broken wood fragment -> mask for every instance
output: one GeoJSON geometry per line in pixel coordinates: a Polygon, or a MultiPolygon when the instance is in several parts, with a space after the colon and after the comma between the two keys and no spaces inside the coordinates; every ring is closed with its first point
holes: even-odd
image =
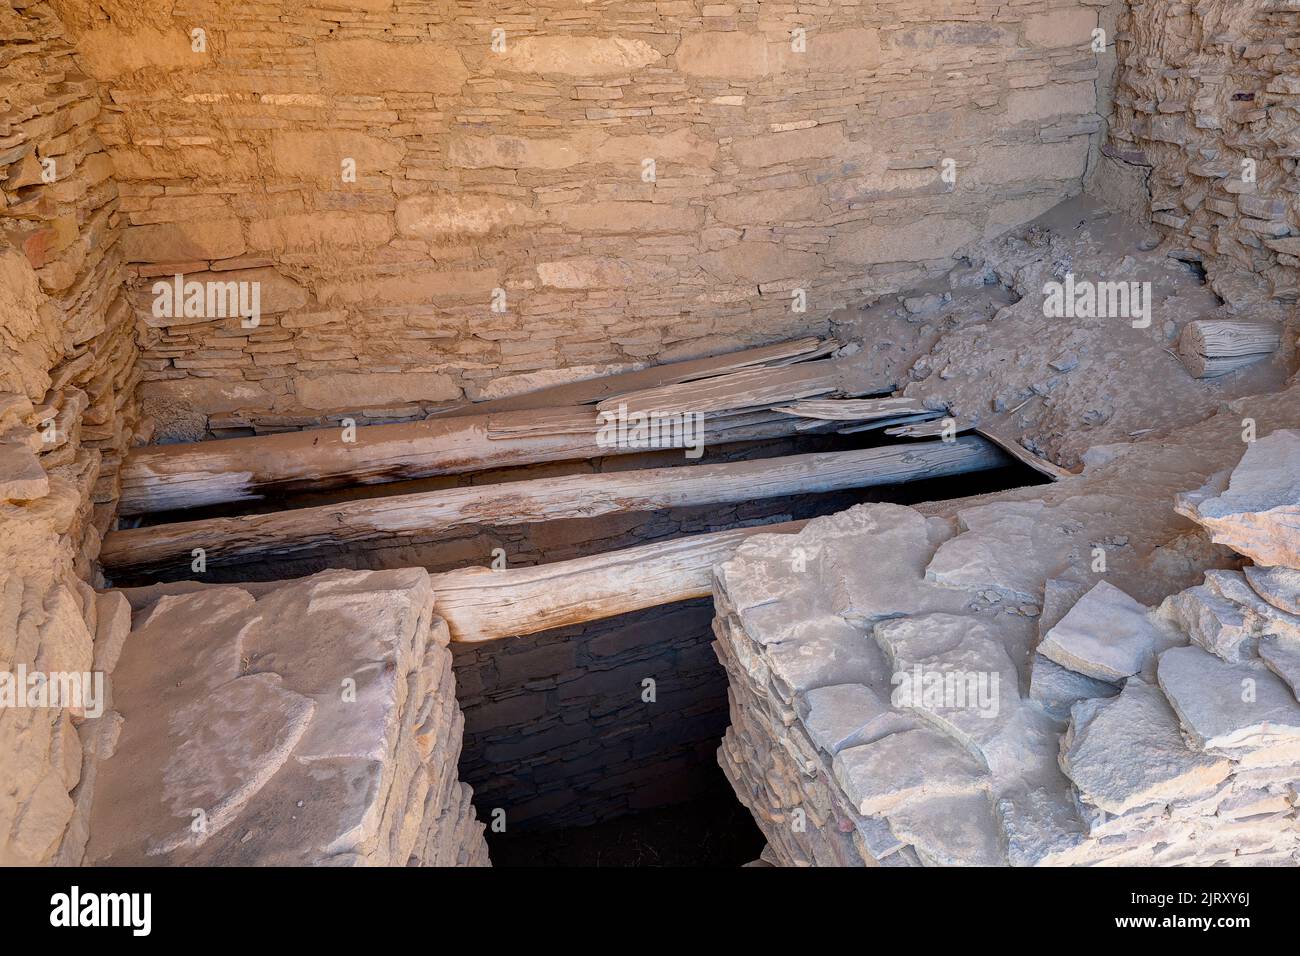
{"type": "Polygon", "coordinates": [[[1036,455],[1017,442],[986,427],[978,427],[973,429],[976,433],[992,442],[1016,459],[1054,480],[1073,476],[1074,474],[1066,469],[1036,455]]]}
{"type": "Polygon", "coordinates": [[[931,412],[920,400],[911,398],[888,397],[886,398],[822,400],[807,400],[775,409],[783,413],[802,417],[835,421],[865,421],[931,412]]]}
{"type": "Polygon", "coordinates": [[[541,408],[552,408],[596,403],[614,395],[720,375],[752,366],[778,367],[821,357],[839,348],[841,344],[833,339],[823,340],[813,336],[740,351],[637,369],[549,387],[513,396],[462,405],[441,414],[447,416],[469,415],[541,408]]]}

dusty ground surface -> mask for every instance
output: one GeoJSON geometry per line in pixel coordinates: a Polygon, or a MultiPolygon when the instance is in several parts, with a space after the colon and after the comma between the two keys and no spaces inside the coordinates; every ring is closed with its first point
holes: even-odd
{"type": "MultiPolygon", "coordinates": [[[[1059,205],[1035,221],[976,248],[969,265],[924,288],[837,315],[832,324],[840,339],[861,344],[863,359],[885,381],[896,381],[905,394],[947,404],[954,416],[1017,438],[1029,451],[1076,472],[1088,447],[1161,437],[1211,416],[1225,401],[1279,389],[1295,361],[1295,316],[1279,350],[1271,359],[1216,379],[1196,380],[1186,372],[1172,350],[1186,322],[1232,314],[1191,265],[1169,255],[1176,247],[1158,244],[1153,232],[1085,195],[1059,205]],[[1151,282],[1151,326],[1138,330],[1128,318],[1046,318],[1043,313],[1045,283],[1063,281],[1068,272],[1079,281],[1151,282]],[[952,299],[927,309],[919,299],[947,296],[952,299]]],[[[1261,302],[1243,311],[1242,317],[1286,319],[1278,305],[1261,302]]]]}

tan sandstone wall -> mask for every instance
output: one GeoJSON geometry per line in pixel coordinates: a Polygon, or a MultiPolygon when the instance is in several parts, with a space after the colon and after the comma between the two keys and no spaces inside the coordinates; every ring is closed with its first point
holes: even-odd
{"type": "MultiPolygon", "coordinates": [[[[108,156],[95,129],[102,105],[94,81],[80,72],[62,26],[47,4],[7,0],[0,4],[0,674],[78,672],[100,667],[101,649],[130,626],[119,596],[94,593],[100,537],[110,524],[117,495],[117,462],[135,435],[134,391],[138,379],[133,317],[122,291],[119,202],[108,156]]],[[[79,858],[85,829],[69,826],[82,793],[83,768],[94,760],[84,713],[69,707],[20,706],[6,699],[0,707],[0,866],[79,858]]]]}
{"type": "Polygon", "coordinates": [[[1202,261],[1215,292],[1237,310],[1271,298],[1289,307],[1300,294],[1300,141],[1295,132],[1300,120],[1300,69],[1295,62],[1300,46],[1300,5],[1260,0],[1152,0],[1130,7],[1117,39],[1120,57],[1115,116],[1107,155],[1117,165],[1130,164],[1145,176],[1152,220],[1181,242],[1180,257],[1202,261]],[[1252,163],[1254,181],[1245,173],[1252,163]]]}
{"type": "Polygon", "coordinates": [[[1091,33],[1110,0],[898,0],[810,6],[665,0],[590,5],[569,0],[518,3],[331,0],[305,4],[130,0],[108,18],[80,0],[60,0],[86,63],[111,91],[113,110],[100,128],[116,162],[145,333],[145,394],[174,438],[202,435],[208,414],[251,410],[253,418],[325,410],[418,412],[442,402],[521,390],[547,370],[678,359],[825,327],[839,305],[901,288],[975,239],[1031,218],[1080,188],[1096,138],[1109,56],[1091,52],[1091,33]],[[155,277],[181,272],[189,278],[263,282],[263,323],[251,331],[230,320],[153,318],[149,310],[155,277]],[[807,312],[792,310],[794,289],[806,290],[807,312]],[[957,182],[942,179],[945,158],[956,161],[957,182]],[[195,29],[204,30],[205,52],[192,50],[195,29]],[[492,311],[494,290],[503,290],[505,312],[492,311]],[[347,159],[355,160],[355,183],[342,180],[347,159]],[[794,50],[794,30],[806,31],[803,52],[794,50]]]}

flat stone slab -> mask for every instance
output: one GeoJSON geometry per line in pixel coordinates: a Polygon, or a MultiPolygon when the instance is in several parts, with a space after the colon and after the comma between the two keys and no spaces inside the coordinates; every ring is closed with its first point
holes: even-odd
{"type": "Polygon", "coordinates": [[[1300,698],[1300,640],[1268,636],[1261,639],[1258,645],[1258,650],[1260,657],[1270,669],[1282,679],[1291,689],[1293,696],[1300,698]]]}
{"type": "Polygon", "coordinates": [[[987,793],[970,793],[938,797],[905,805],[889,816],[890,827],[897,837],[911,845],[924,863],[931,866],[1007,866],[1006,853],[1002,850],[1001,829],[987,793]]]}
{"type": "Polygon", "coordinates": [[[1229,600],[1205,585],[1199,585],[1168,597],[1161,605],[1157,615],[1183,630],[1196,645],[1227,662],[1238,662],[1254,659],[1257,655],[1258,632],[1252,626],[1243,607],[1229,600]]]}
{"type": "Polygon", "coordinates": [[[0,500],[20,501],[41,498],[49,493],[49,479],[37,456],[27,446],[12,442],[0,442],[0,500]]]}
{"type": "Polygon", "coordinates": [[[1209,531],[1214,542],[1226,545],[1261,565],[1300,569],[1300,429],[1279,429],[1249,444],[1224,487],[1218,476],[1196,492],[1179,495],[1176,501],[1176,510],[1201,524],[1209,531]]]}
{"type": "Polygon", "coordinates": [[[1158,652],[1180,639],[1156,625],[1148,607],[1136,601],[1123,591],[1103,581],[1098,583],[1081,598],[1048,633],[1037,649],[1039,654],[1070,670],[1101,681],[1116,682],[1143,671],[1158,652]]]}
{"type": "Polygon", "coordinates": [[[1244,568],[1244,576],[1252,588],[1266,601],[1274,607],[1292,615],[1300,615],[1300,570],[1281,567],[1264,567],[1251,565],[1244,568]]]}
{"type": "Polygon", "coordinates": [[[1020,704],[1018,673],[990,623],[974,616],[937,613],[877,623],[873,634],[893,665],[891,704],[914,712],[968,749],[982,750],[985,743],[997,736],[1012,718],[1020,704]]]}
{"type": "Polygon", "coordinates": [[[1230,570],[1211,570],[1206,572],[1205,584],[1218,595],[1240,606],[1252,633],[1260,635],[1270,634],[1300,640],[1300,616],[1281,609],[1259,596],[1258,592],[1248,582],[1244,573],[1230,570]]]}
{"type": "MultiPolygon", "coordinates": [[[[1153,803],[1171,801],[1204,792],[1222,781],[1232,770],[1228,759],[1191,750],[1183,737],[1178,717],[1159,688],[1130,677],[1119,695],[1113,699],[1082,701],[1074,706],[1069,727],[1061,742],[1060,767],[1078,788],[1083,800],[1107,812],[1117,814],[1153,803]]],[[[1211,661],[1216,660],[1198,649],[1190,649],[1211,661]]],[[[1166,651],[1166,656],[1185,649],[1166,651]]]]}
{"type": "Polygon", "coordinates": [[[919,728],[889,735],[871,743],[842,749],[832,762],[833,775],[847,796],[860,813],[866,816],[889,814],[905,803],[942,796],[951,796],[986,790],[988,783],[988,774],[982,763],[948,736],[932,728],[919,728]]]}
{"type": "Polygon", "coordinates": [[[948,587],[976,591],[991,590],[1014,601],[1036,603],[1040,600],[1046,578],[1054,577],[1067,564],[1070,553],[1069,538],[1057,526],[1053,510],[1040,501],[992,503],[958,511],[957,518],[964,531],[941,545],[926,569],[926,579],[948,587]]]}
{"type": "Polygon", "coordinates": [[[1228,664],[1198,648],[1190,646],[1167,651],[1160,657],[1157,674],[1160,686],[1172,705],[1188,739],[1202,750],[1221,750],[1260,747],[1284,738],[1300,738],[1300,706],[1290,688],[1272,672],[1259,663],[1228,664]]]}
{"type": "Polygon", "coordinates": [[[818,526],[822,543],[822,574],[831,591],[835,611],[849,621],[867,627],[879,621],[921,609],[960,612],[968,603],[970,595],[941,587],[928,580],[925,570],[938,548],[952,533],[947,523],[938,519],[928,519],[912,508],[890,504],[866,504],[819,521],[828,522],[818,526]],[[864,550],[864,542],[870,542],[869,550],[864,550]]]}
{"type": "Polygon", "coordinates": [[[1071,709],[1076,702],[1089,699],[1115,697],[1121,689],[1118,685],[1095,679],[1062,666],[1040,654],[1033,654],[1030,663],[1031,668],[1029,694],[1030,699],[1040,704],[1051,716],[1061,721],[1068,721],[1071,709]]]}
{"type": "Polygon", "coordinates": [[[94,864],[304,865],[402,865],[456,857],[481,860],[486,852],[455,772],[460,742],[445,624],[433,614],[434,596],[428,574],[422,568],[391,571],[332,571],[259,589],[257,596],[239,587],[213,587],[163,596],[137,615],[112,678],[113,705],[124,718],[116,752],[99,767],[85,861],[94,864]]]}
{"type": "Polygon", "coordinates": [[[822,750],[832,756],[846,747],[869,743],[895,732],[913,729],[919,726],[918,719],[896,711],[868,687],[858,684],[841,684],[816,688],[803,694],[798,709],[804,726],[814,743],[822,750]]]}
{"type": "Polygon", "coordinates": [[[1068,785],[1058,789],[1039,787],[1012,791],[997,801],[996,811],[1005,835],[1008,860],[1012,866],[1050,865],[1067,861],[1068,856],[1085,842],[1088,835],[1071,798],[1068,785]]]}

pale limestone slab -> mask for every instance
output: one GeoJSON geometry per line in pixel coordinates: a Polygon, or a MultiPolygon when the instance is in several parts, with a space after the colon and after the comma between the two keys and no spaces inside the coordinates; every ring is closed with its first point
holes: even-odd
{"type": "MultiPolygon", "coordinates": [[[[1159,689],[1136,678],[1129,678],[1119,696],[1111,699],[1082,701],[1073,707],[1069,728],[1061,740],[1060,767],[1078,788],[1083,800],[1110,813],[1121,814],[1136,807],[1198,793],[1212,787],[1229,774],[1232,764],[1225,758],[1194,752],[1184,742],[1178,718],[1159,689]]],[[[1212,660],[1199,649],[1192,649],[1212,660]]]]}
{"type": "Polygon", "coordinates": [[[1072,706],[1080,700],[1115,697],[1120,691],[1119,685],[1092,678],[1060,665],[1050,659],[1035,653],[1031,658],[1029,699],[1038,703],[1055,719],[1068,722],[1072,706]]]}
{"type": "Polygon", "coordinates": [[[1157,653],[1177,639],[1153,623],[1149,609],[1118,588],[1103,581],[1093,587],[1048,633],[1038,648],[1038,653],[1064,667],[1100,681],[1116,682],[1142,671],[1157,653]]]}
{"type": "Polygon", "coordinates": [[[1063,781],[1060,789],[1037,787],[1014,790],[1002,796],[996,803],[996,811],[1004,832],[1009,863],[1014,866],[1050,865],[1069,861],[1069,856],[1087,840],[1084,824],[1069,793],[1068,782],[1063,781]]]}
{"type": "Polygon", "coordinates": [[[1269,669],[1282,678],[1291,689],[1293,695],[1300,699],[1300,640],[1284,637],[1266,636],[1260,640],[1258,647],[1259,655],[1269,669]]]}
{"type": "Polygon", "coordinates": [[[842,750],[835,756],[832,765],[834,776],[859,812],[867,816],[891,813],[905,802],[981,791],[987,788],[988,776],[985,767],[964,748],[939,731],[928,728],[919,728],[889,735],[871,743],[842,750]]]}
{"type": "Polygon", "coordinates": [[[984,791],[940,796],[903,805],[889,815],[890,826],[898,838],[910,844],[924,863],[933,866],[1007,866],[1007,855],[1002,845],[1002,830],[992,808],[988,794],[984,791]]]}
{"type": "Polygon", "coordinates": [[[896,711],[868,687],[858,684],[841,684],[815,688],[804,693],[798,707],[803,724],[813,742],[822,750],[832,756],[846,747],[869,743],[889,734],[918,727],[919,721],[896,711]]]}
{"type": "Polygon", "coordinates": [[[922,609],[960,613],[968,603],[971,595],[926,581],[926,568],[940,543],[951,533],[945,525],[925,517],[912,508],[889,504],[868,504],[834,516],[820,527],[831,533],[822,536],[822,575],[834,598],[833,609],[847,620],[863,626],[922,609]],[[870,549],[865,551],[863,542],[870,540],[870,549]]]}
{"type": "Polygon", "coordinates": [[[1215,543],[1224,544],[1258,564],[1300,569],[1300,429],[1278,429],[1249,444],[1224,487],[1219,475],[1196,492],[1179,495],[1176,501],[1176,510],[1206,527],[1215,543]]]}
{"type": "Polygon", "coordinates": [[[1292,615],[1300,615],[1300,570],[1281,567],[1265,567],[1254,565],[1244,568],[1244,575],[1249,584],[1263,599],[1276,608],[1292,615]]]}
{"type": "Polygon", "coordinates": [[[1161,605],[1157,613],[1160,618],[1167,620],[1187,634],[1195,644],[1227,662],[1237,662],[1257,658],[1258,633],[1247,618],[1244,608],[1226,599],[1205,585],[1199,585],[1168,597],[1161,605]]]}
{"type": "Polygon", "coordinates": [[[910,710],[952,737],[965,748],[980,750],[1007,726],[1020,704],[1018,675],[991,622],[973,616],[938,613],[882,622],[874,628],[875,637],[893,666],[891,703],[910,710]]]}
{"type": "Polygon", "coordinates": [[[1290,688],[1261,663],[1228,664],[1195,646],[1171,649],[1160,656],[1157,674],[1160,686],[1176,712],[1188,739],[1202,750],[1255,748],[1287,738],[1300,738],[1300,706],[1290,688]]]}
{"type": "Polygon", "coordinates": [[[1046,580],[1057,575],[1066,565],[1070,552],[1069,538],[1058,525],[1052,509],[1040,501],[998,502],[962,510],[956,515],[965,531],[940,546],[925,571],[926,579],[948,587],[976,591],[991,590],[1019,602],[1036,603],[1041,597],[1046,580]]]}

